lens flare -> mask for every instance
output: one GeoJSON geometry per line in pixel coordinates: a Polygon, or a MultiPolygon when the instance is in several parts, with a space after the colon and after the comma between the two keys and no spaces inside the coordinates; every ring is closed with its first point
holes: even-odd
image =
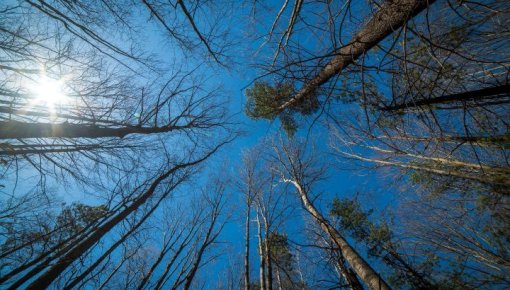
{"type": "Polygon", "coordinates": [[[29,88],[30,92],[35,98],[33,102],[34,104],[38,104],[45,105],[52,111],[58,106],[64,105],[68,102],[68,98],[63,90],[64,86],[64,82],[61,80],[57,80],[50,78],[45,75],[41,75],[29,88]]]}

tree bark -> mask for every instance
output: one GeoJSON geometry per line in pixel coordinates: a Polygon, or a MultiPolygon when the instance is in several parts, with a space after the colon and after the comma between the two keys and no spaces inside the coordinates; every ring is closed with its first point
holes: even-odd
{"type": "Polygon", "coordinates": [[[436,137],[424,137],[409,135],[411,136],[380,136],[374,137],[377,139],[400,140],[407,141],[419,142],[442,143],[451,143],[463,145],[475,145],[483,147],[505,147],[510,146],[510,133],[504,133],[490,136],[472,135],[468,136],[454,135],[443,135],[436,137]]]}
{"type": "MultiPolygon", "coordinates": [[[[335,252],[331,254],[333,255],[336,266],[338,272],[340,277],[341,277],[348,283],[349,287],[353,290],[363,290],[363,285],[362,287],[361,283],[354,272],[349,268],[345,266],[345,262],[341,252],[339,249],[335,248],[334,250],[335,252]]],[[[325,241],[327,246],[331,246],[330,244],[325,241]]]]}
{"type": "Polygon", "coordinates": [[[272,290],[273,288],[273,280],[272,265],[272,261],[269,243],[269,238],[267,226],[267,222],[266,225],[266,230],[265,228],[266,235],[264,239],[265,257],[267,266],[266,281],[266,289],[268,290],[272,290]]]}
{"type": "Polygon", "coordinates": [[[266,290],[266,286],[265,281],[266,283],[265,276],[265,262],[264,248],[262,238],[262,228],[259,217],[259,213],[257,212],[258,240],[258,249],[260,260],[259,274],[260,288],[262,290],[266,290]]]}
{"type": "Polygon", "coordinates": [[[334,76],[342,71],[343,69],[352,64],[360,57],[406,23],[410,19],[425,9],[429,5],[436,1],[434,0],[386,0],[377,12],[359,32],[354,37],[351,42],[339,49],[335,52],[336,56],[314,77],[309,81],[288,101],[277,108],[280,112],[306,98],[311,98],[319,87],[328,81],[334,76]]]}
{"type": "Polygon", "coordinates": [[[276,274],[277,280],[278,290],[283,290],[281,275],[279,267],[277,265],[276,270],[276,274]]]}
{"type": "Polygon", "coordinates": [[[371,266],[358,254],[340,234],[316,209],[311,202],[303,188],[298,182],[289,180],[284,181],[291,183],[297,190],[301,199],[304,208],[308,211],[323,230],[340,249],[345,259],[365,284],[368,287],[373,290],[387,290],[391,289],[389,286],[371,266]]]}
{"type": "Polygon", "coordinates": [[[161,289],[162,287],[166,282],[167,277],[170,272],[171,268],[172,267],[179,256],[183,251],[187,245],[191,242],[191,238],[193,237],[195,231],[196,230],[192,229],[188,232],[188,235],[187,235],[179,246],[179,247],[174,253],[172,257],[168,263],[167,263],[163,272],[160,276],[154,287],[154,289],[161,289]]]}
{"type": "Polygon", "coordinates": [[[428,290],[437,289],[439,288],[435,285],[434,285],[420,273],[418,272],[409,264],[394,250],[390,249],[386,249],[391,256],[395,259],[405,268],[406,272],[411,274],[410,275],[414,278],[412,282],[417,289],[424,290],[428,290]]]}
{"type": "Polygon", "coordinates": [[[245,250],[244,265],[244,269],[245,273],[244,274],[245,290],[249,290],[250,286],[250,282],[249,263],[249,255],[250,233],[250,217],[251,207],[249,203],[248,202],[247,209],[247,213],[245,223],[245,250]]]}
{"type": "Polygon", "coordinates": [[[502,85],[493,87],[453,94],[432,98],[406,102],[398,105],[391,106],[380,108],[384,111],[388,111],[390,112],[409,109],[418,107],[435,105],[440,104],[444,104],[454,102],[470,101],[471,100],[475,101],[487,99],[488,100],[496,98],[508,98],[508,102],[510,102],[510,85],[502,85]]]}
{"type": "Polygon", "coordinates": [[[146,127],[130,126],[111,128],[113,127],[104,127],[96,125],[87,125],[68,123],[61,123],[57,124],[47,123],[30,123],[14,121],[2,121],[0,124],[0,139],[16,139],[39,138],[100,138],[111,137],[122,138],[130,134],[148,134],[169,132],[174,130],[186,128],[190,126],[174,126],[152,127],[146,127]]]}
{"type": "Polygon", "coordinates": [[[14,269],[0,277],[0,283],[7,281],[26,270],[32,268],[25,276],[29,278],[37,274],[45,268],[49,264],[64,254],[73,247],[73,242],[78,242],[78,239],[86,236],[92,232],[94,226],[98,225],[94,223],[87,226],[83,229],[64,240],[59,242],[43,253],[31,261],[24,264],[19,267],[14,269]]]}
{"type": "Polygon", "coordinates": [[[73,120],[95,124],[101,124],[122,125],[122,123],[111,120],[106,120],[90,118],[91,117],[79,116],[70,114],[66,114],[53,112],[39,111],[35,111],[24,109],[18,109],[5,106],[0,106],[0,113],[6,114],[10,116],[12,115],[21,116],[29,116],[47,118],[59,118],[64,119],[73,120]]]}

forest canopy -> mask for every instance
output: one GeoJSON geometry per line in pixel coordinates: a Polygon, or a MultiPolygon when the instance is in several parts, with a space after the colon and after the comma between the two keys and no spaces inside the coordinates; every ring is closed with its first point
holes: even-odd
{"type": "Polygon", "coordinates": [[[439,0],[293,1],[103,0],[79,1],[53,0],[9,0],[0,3],[0,289],[8,289],[390,289],[510,289],[510,2],[506,0],[439,0]]]}

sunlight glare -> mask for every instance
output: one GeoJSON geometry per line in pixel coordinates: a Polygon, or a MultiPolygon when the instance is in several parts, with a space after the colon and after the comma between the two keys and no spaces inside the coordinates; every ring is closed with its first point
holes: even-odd
{"type": "Polygon", "coordinates": [[[30,88],[31,93],[35,96],[34,103],[39,104],[45,104],[50,110],[54,110],[56,106],[64,105],[68,102],[68,98],[63,91],[64,82],[61,80],[57,80],[50,78],[43,74],[30,88]]]}

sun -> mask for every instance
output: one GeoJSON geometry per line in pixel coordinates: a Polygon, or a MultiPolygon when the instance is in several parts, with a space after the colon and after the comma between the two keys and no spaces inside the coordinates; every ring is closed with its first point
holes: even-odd
{"type": "Polygon", "coordinates": [[[33,104],[39,104],[46,105],[52,112],[59,106],[65,105],[69,100],[64,91],[64,81],[50,78],[45,75],[41,75],[34,83],[29,86],[29,90],[34,97],[33,104]]]}

